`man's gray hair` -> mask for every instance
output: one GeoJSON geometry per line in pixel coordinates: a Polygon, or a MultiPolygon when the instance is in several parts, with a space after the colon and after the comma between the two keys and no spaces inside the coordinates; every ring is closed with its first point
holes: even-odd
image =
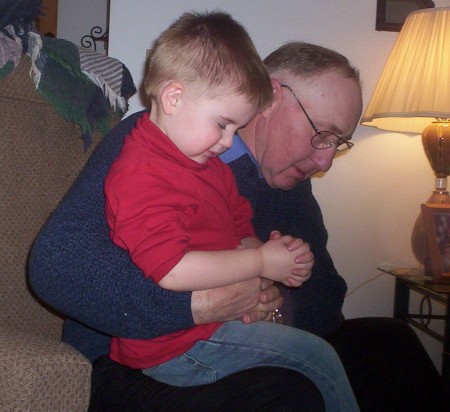
{"type": "Polygon", "coordinates": [[[359,72],[349,61],[346,57],[335,51],[321,46],[303,42],[290,42],[282,46],[267,56],[264,61],[270,75],[281,70],[285,70],[296,76],[307,77],[311,77],[334,70],[339,71],[347,78],[352,78],[360,84],[360,77],[359,72]]]}

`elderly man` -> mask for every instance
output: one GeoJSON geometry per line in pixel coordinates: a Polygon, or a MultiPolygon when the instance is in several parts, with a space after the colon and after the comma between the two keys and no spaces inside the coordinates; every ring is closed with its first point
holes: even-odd
{"type": "Polygon", "coordinates": [[[314,173],[330,169],[336,152],[352,147],[350,139],[360,117],[362,104],[359,75],[344,56],[325,48],[310,44],[295,42],[283,46],[264,59],[272,80],[274,99],[272,106],[257,115],[236,137],[233,146],[223,157],[233,170],[240,192],[251,201],[254,211],[254,227],[263,242],[274,228],[310,243],[316,262],[310,279],[300,288],[293,290],[274,285],[264,280],[252,280],[224,288],[188,293],[176,293],[162,290],[146,279],[131,263],[126,253],[114,247],[109,239],[103,211],[103,179],[139,114],[131,116],[120,123],[99,146],[85,169],[38,239],[32,252],[30,281],[37,293],[52,306],[69,317],[65,324],[64,339],[94,361],[92,401],[91,410],[241,410],[318,411],[324,408],[320,393],[304,376],[285,369],[263,368],[241,372],[207,386],[180,388],[162,384],[113,362],[107,357],[110,335],[144,339],[154,337],[203,323],[241,319],[247,323],[265,319],[275,309],[280,309],[284,323],[309,331],[327,339],[336,349],[345,367],[362,411],[440,411],[442,395],[440,376],[414,333],[407,325],[392,319],[373,318],[345,320],[341,311],[346,290],[345,282],[338,274],[326,248],[327,236],[320,209],[312,193],[310,178],[314,173]]]}

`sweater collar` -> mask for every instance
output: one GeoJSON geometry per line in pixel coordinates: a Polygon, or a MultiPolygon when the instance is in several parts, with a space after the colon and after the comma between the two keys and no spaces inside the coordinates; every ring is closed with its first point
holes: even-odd
{"type": "Polygon", "coordinates": [[[229,149],[220,156],[221,160],[228,164],[237,159],[247,154],[250,158],[254,164],[258,171],[259,178],[263,178],[259,165],[256,159],[251,152],[248,147],[243,140],[238,134],[234,134],[233,143],[230,149],[229,149]]]}

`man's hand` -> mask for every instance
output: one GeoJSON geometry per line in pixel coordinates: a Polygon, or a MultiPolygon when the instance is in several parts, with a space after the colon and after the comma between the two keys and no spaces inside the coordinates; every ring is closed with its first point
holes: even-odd
{"type": "Polygon", "coordinates": [[[261,320],[267,319],[271,312],[280,308],[282,301],[279,290],[268,279],[256,278],[250,280],[224,287],[201,291],[194,291],[192,295],[191,308],[195,324],[197,325],[215,322],[223,322],[233,320],[241,320],[246,323],[252,323],[261,320]]]}

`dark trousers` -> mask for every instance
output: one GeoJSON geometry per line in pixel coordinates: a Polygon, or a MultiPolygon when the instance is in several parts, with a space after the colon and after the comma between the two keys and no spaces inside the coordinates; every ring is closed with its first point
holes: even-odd
{"type": "MultiPolygon", "coordinates": [[[[315,412],[324,411],[323,401],[319,392],[307,378],[290,370],[274,368],[260,368],[244,371],[227,377],[213,384],[185,388],[175,387],[157,382],[145,376],[139,371],[120,366],[103,356],[94,365],[92,380],[92,396],[90,412],[109,411],[302,411],[315,412]]],[[[445,411],[442,379],[413,330],[404,322],[388,318],[360,318],[346,321],[328,340],[335,348],[342,360],[362,412],[421,412],[425,411],[436,412],[445,411]]]]}
{"type": "Polygon", "coordinates": [[[348,320],[328,339],[339,355],[344,366],[359,404],[361,411],[368,412],[422,412],[429,411],[440,412],[448,411],[448,404],[444,406],[446,397],[443,380],[413,329],[403,321],[389,318],[359,318],[348,320]]]}
{"type": "Polygon", "coordinates": [[[278,368],[256,368],[228,376],[212,384],[192,387],[176,387],[161,383],[143,375],[141,371],[129,369],[111,361],[107,356],[99,359],[95,365],[93,373],[93,387],[92,398],[89,412],[112,412],[119,411],[123,412],[152,411],[194,412],[237,411],[298,411],[307,412],[316,411],[320,412],[325,410],[321,395],[311,381],[299,374],[291,370],[278,368]]]}

